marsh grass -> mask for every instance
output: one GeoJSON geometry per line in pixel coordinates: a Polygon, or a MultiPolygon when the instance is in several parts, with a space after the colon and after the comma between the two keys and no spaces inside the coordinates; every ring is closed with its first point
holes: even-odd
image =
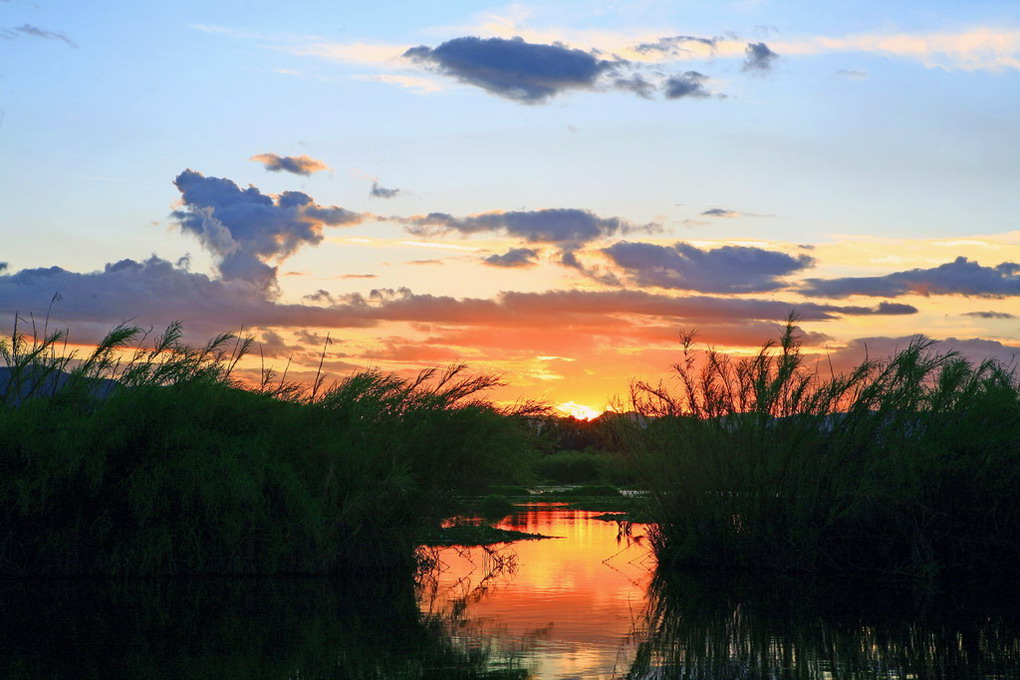
{"type": "Polygon", "coordinates": [[[792,318],[777,344],[767,343],[755,357],[737,360],[710,350],[698,360],[690,334],[684,339],[684,360],[675,366],[677,386],[636,384],[632,398],[642,417],[623,439],[630,459],[649,490],[650,516],[657,524],[652,540],[661,564],[789,571],[876,571],[922,578],[953,571],[1015,572],[1020,556],[1020,505],[1016,502],[1020,479],[1020,388],[1011,367],[988,361],[975,366],[956,353],[936,353],[929,342],[918,340],[886,360],[867,359],[846,374],[823,373],[805,366],[792,318]]]}
{"type": "Polygon", "coordinates": [[[67,352],[64,333],[26,336],[17,330],[0,347],[7,374],[0,409],[0,574],[25,576],[106,575],[412,573],[418,536],[456,510],[459,496],[484,489],[497,480],[512,480],[521,457],[528,454],[522,411],[501,410],[485,400],[483,392],[499,382],[494,376],[469,376],[462,366],[424,372],[410,380],[376,371],[357,372],[328,387],[320,380],[306,393],[283,381],[246,388],[232,376],[238,361],[250,348],[250,341],[223,334],[198,349],[182,344],[180,324],[149,341],[137,327],[118,326],[86,357],[67,352]]]}

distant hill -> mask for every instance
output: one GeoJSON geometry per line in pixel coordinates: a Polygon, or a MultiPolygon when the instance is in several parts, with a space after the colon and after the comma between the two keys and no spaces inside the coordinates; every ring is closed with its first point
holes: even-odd
{"type": "MultiPolygon", "coordinates": [[[[72,377],[69,373],[57,370],[49,371],[39,368],[22,369],[20,376],[16,374],[15,370],[8,367],[0,367],[0,404],[18,405],[31,398],[46,397],[52,396],[67,388],[72,377]]],[[[106,398],[118,384],[114,379],[88,379],[89,391],[94,397],[106,398]]]]}

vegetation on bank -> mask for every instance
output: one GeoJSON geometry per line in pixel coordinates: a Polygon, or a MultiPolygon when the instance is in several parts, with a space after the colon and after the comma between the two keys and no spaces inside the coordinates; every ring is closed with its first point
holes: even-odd
{"type": "Polygon", "coordinates": [[[319,380],[309,393],[269,379],[255,389],[243,389],[231,374],[248,344],[230,336],[219,336],[200,349],[183,345],[178,323],[144,347],[139,329],[119,326],[86,358],[62,353],[62,333],[27,336],[16,331],[0,348],[6,366],[0,395],[0,575],[330,574],[380,571],[410,573],[419,536],[459,509],[458,498],[517,478],[529,454],[524,409],[509,413],[484,400],[483,392],[497,382],[492,376],[466,376],[460,366],[443,372],[425,371],[413,381],[375,371],[356,373],[327,388],[319,380]]]}
{"type": "Polygon", "coordinates": [[[64,353],[63,333],[19,334],[0,344],[0,513],[0,575],[104,575],[412,573],[418,545],[498,543],[513,537],[480,525],[457,534],[438,532],[442,520],[455,516],[500,519],[525,502],[565,502],[572,508],[629,513],[628,520],[653,522],[652,542],[662,570],[681,566],[801,572],[858,571],[925,577],[947,572],[1016,573],[1020,560],[1020,385],[1012,368],[991,361],[976,365],[919,341],[886,360],[867,360],[846,374],[822,375],[806,366],[791,322],[779,342],[744,360],[709,351],[698,359],[687,335],[676,388],[638,384],[633,395],[636,412],[588,421],[552,417],[538,408],[499,409],[483,396],[497,378],[465,375],[463,367],[426,371],[413,380],[375,371],[358,372],[328,387],[319,378],[307,392],[268,373],[260,386],[244,388],[232,375],[250,343],[223,334],[198,349],[182,344],[179,323],[148,344],[138,328],[118,327],[87,357],[64,353]],[[526,489],[552,482],[573,487],[532,496],[526,489]],[[647,495],[624,498],[616,489],[635,482],[647,495]]]}
{"type": "Polygon", "coordinates": [[[917,341],[888,360],[865,360],[849,373],[822,375],[804,364],[792,319],[777,345],[766,344],[754,358],[733,359],[711,350],[696,362],[690,335],[684,339],[684,361],[675,366],[678,388],[639,384],[632,395],[642,416],[619,437],[640,480],[650,490],[648,511],[656,526],[651,535],[661,568],[684,566],[781,571],[861,571],[923,577],[949,572],[1015,573],[1020,562],[1020,386],[1011,367],[988,361],[974,366],[956,353],[936,353],[928,342],[917,341]]]}

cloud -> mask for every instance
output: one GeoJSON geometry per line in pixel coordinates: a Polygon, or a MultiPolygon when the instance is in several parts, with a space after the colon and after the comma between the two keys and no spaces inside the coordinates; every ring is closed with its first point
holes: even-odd
{"type": "Polygon", "coordinates": [[[249,160],[262,163],[267,171],[276,172],[283,171],[299,175],[308,176],[312,173],[330,169],[328,165],[322,161],[310,157],[306,155],[296,156],[280,156],[274,153],[264,153],[252,156],[249,160]]]}
{"type": "Polygon", "coordinates": [[[996,71],[1006,69],[1020,69],[1020,29],[995,26],[977,26],[954,32],[857,34],[843,37],[815,36],[773,43],[782,54],[801,55],[834,52],[853,52],[874,53],[918,60],[929,68],[996,71]]]}
{"type": "Polygon", "coordinates": [[[795,303],[773,300],[727,298],[711,296],[689,296],[677,297],[634,290],[602,291],[549,291],[541,293],[505,292],[492,299],[464,298],[415,294],[408,290],[373,290],[367,299],[357,294],[350,295],[332,309],[346,320],[363,319],[509,326],[584,323],[595,325],[607,324],[607,317],[619,315],[680,320],[686,322],[750,319],[783,322],[792,310],[797,311],[802,321],[824,321],[847,315],[895,315],[916,313],[917,309],[909,305],[883,303],[875,307],[823,305],[815,303],[795,303]]]}
{"type": "Polygon", "coordinates": [[[721,38],[709,38],[681,35],[664,37],[652,42],[640,43],[633,48],[636,52],[644,54],[657,53],[672,56],[689,56],[695,54],[702,56],[706,53],[712,54],[720,42],[721,38]]]}
{"type": "Polygon", "coordinates": [[[1013,319],[1017,318],[1015,314],[1005,312],[987,311],[977,311],[973,312],[967,312],[962,315],[966,316],[985,319],[1013,319]]]}
{"type": "Polygon", "coordinates": [[[371,350],[363,354],[363,358],[374,360],[421,363],[446,363],[457,362],[462,358],[460,353],[448,347],[411,342],[406,339],[397,337],[392,337],[383,341],[383,348],[376,350],[371,350]]]}
{"type": "Polygon", "coordinates": [[[27,23],[13,29],[1,29],[0,36],[9,39],[13,39],[22,35],[49,40],[55,40],[63,42],[74,49],[78,47],[76,43],[63,33],[49,31],[27,23]]]}
{"type": "Polygon", "coordinates": [[[25,269],[12,274],[0,274],[0,310],[3,314],[44,312],[56,292],[63,297],[54,309],[54,316],[65,322],[74,322],[73,330],[80,331],[81,324],[92,324],[100,337],[112,325],[129,320],[140,325],[163,326],[174,320],[183,320],[187,329],[205,340],[209,334],[252,327],[305,327],[345,325],[354,327],[372,325],[372,319],[342,319],[334,312],[306,305],[278,304],[267,298],[265,290],[244,280],[217,280],[205,275],[188,271],[156,256],[143,261],[127,259],[105,265],[102,270],[86,273],[73,272],[57,267],[25,269]]]}
{"type": "Polygon", "coordinates": [[[369,279],[376,278],[379,276],[375,274],[345,274],[338,277],[341,279],[369,279]]]}
{"type": "Polygon", "coordinates": [[[846,69],[841,69],[836,72],[840,76],[855,80],[861,80],[868,77],[868,73],[862,70],[846,69]]]}
{"type": "Polygon", "coordinates": [[[703,98],[712,95],[702,84],[709,78],[708,77],[696,71],[687,71],[686,73],[674,75],[668,78],[663,86],[663,92],[667,99],[677,99],[687,97],[703,98]]]}
{"type": "Polygon", "coordinates": [[[535,265],[538,254],[537,250],[522,248],[512,248],[502,255],[494,254],[488,257],[484,258],[483,262],[488,265],[509,268],[515,268],[530,267],[535,265]]]}
{"type": "MultiPolygon", "coordinates": [[[[911,314],[918,310],[907,305],[843,306],[710,296],[672,296],[632,290],[600,291],[550,291],[539,293],[504,292],[493,298],[457,298],[414,293],[406,289],[375,289],[365,296],[357,293],[334,296],[322,290],[307,297],[315,304],[282,304],[269,297],[264,289],[247,281],[217,279],[194,273],[154,256],[144,261],[122,260],[90,273],[71,272],[59,267],[27,269],[11,274],[0,274],[0,315],[44,313],[56,292],[64,298],[54,307],[53,320],[72,327],[75,342],[97,341],[112,325],[128,320],[139,325],[161,327],[173,320],[182,320],[190,336],[201,342],[214,333],[245,328],[274,329],[350,329],[383,327],[389,323],[407,323],[421,330],[434,327],[433,333],[465,332],[531,336],[554,332],[573,341],[562,346],[580,346],[591,342],[590,336],[613,337],[620,346],[633,347],[633,341],[656,334],[664,339],[667,328],[732,326],[758,329],[753,337],[744,335],[756,344],[764,322],[783,323],[793,309],[804,322],[821,322],[849,315],[911,314]]],[[[724,336],[734,343],[741,335],[735,327],[724,336]]]]}
{"type": "Polygon", "coordinates": [[[712,208],[702,212],[700,215],[721,218],[734,218],[742,216],[742,213],[735,211],[719,208],[712,208]]]}
{"type": "Polygon", "coordinates": [[[773,51],[763,42],[756,43],[748,43],[745,54],[745,59],[741,71],[763,74],[772,70],[774,61],[780,56],[773,51]]]}
{"type": "Polygon", "coordinates": [[[684,242],[678,242],[671,246],[663,246],[647,243],[622,241],[602,250],[617,266],[623,269],[628,279],[637,285],[715,293],[741,293],[771,291],[788,285],[778,278],[812,266],[815,260],[807,255],[793,256],[780,252],[745,246],[726,246],[709,250],[703,250],[684,242]]]}
{"type": "Polygon", "coordinates": [[[469,234],[484,232],[497,232],[522,239],[530,243],[571,244],[582,244],[617,234],[629,233],[634,231],[653,232],[661,230],[660,224],[652,223],[637,225],[617,217],[601,217],[587,210],[559,208],[530,211],[497,211],[462,217],[458,217],[444,213],[434,213],[402,219],[409,232],[420,235],[431,235],[454,232],[469,234]]]}
{"type": "Polygon", "coordinates": [[[391,189],[382,187],[379,185],[377,181],[373,180],[370,192],[370,196],[374,198],[382,198],[386,199],[394,197],[401,193],[401,190],[396,188],[391,189]]]}
{"type": "Polygon", "coordinates": [[[277,268],[266,264],[267,260],[282,260],[304,245],[317,244],[323,240],[322,227],[355,225],[367,219],[368,215],[352,212],[340,207],[322,207],[302,192],[290,191],[274,196],[263,194],[253,185],[243,191],[229,179],[205,176],[190,169],[181,173],[174,182],[183,197],[184,209],[174,211],[171,216],[179,223],[184,231],[198,237],[201,244],[217,258],[219,271],[223,278],[247,281],[268,290],[275,287],[277,268]]]}
{"type": "MultiPolygon", "coordinates": [[[[843,349],[830,353],[828,360],[835,370],[845,372],[860,364],[866,357],[881,360],[888,358],[905,349],[916,340],[930,340],[922,335],[893,337],[870,337],[854,339],[843,349]]],[[[1020,347],[1007,345],[997,341],[977,338],[960,339],[952,337],[934,341],[930,348],[931,352],[941,354],[953,351],[958,353],[973,363],[991,359],[1006,365],[1014,365],[1016,358],[1020,352],[1020,347]]]]}
{"type": "Polygon", "coordinates": [[[590,53],[556,44],[533,44],[520,39],[460,37],[445,42],[434,48],[422,45],[406,50],[404,57],[462,82],[479,87],[495,95],[527,104],[541,103],[562,92],[574,89],[590,90],[594,88],[601,77],[614,68],[615,62],[597,59],[590,53]]]}
{"type": "Polygon", "coordinates": [[[391,74],[367,74],[352,76],[354,78],[360,80],[379,82],[391,85],[395,85],[423,94],[428,94],[441,91],[446,89],[444,84],[438,82],[434,79],[425,77],[391,74]]]}
{"type": "Polygon", "coordinates": [[[1020,295],[1020,264],[1005,262],[993,267],[982,266],[977,262],[961,256],[950,262],[928,269],[917,269],[870,277],[850,277],[831,279],[807,279],[800,291],[807,295],[831,298],[842,298],[855,295],[890,297],[905,295],[958,295],[995,298],[1020,295]]]}

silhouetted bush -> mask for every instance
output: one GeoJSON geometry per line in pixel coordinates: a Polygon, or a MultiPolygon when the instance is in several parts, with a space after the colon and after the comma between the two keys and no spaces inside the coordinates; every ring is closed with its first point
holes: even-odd
{"type": "Polygon", "coordinates": [[[137,329],[120,327],[86,358],[57,355],[60,333],[39,339],[18,335],[0,345],[8,377],[0,419],[0,573],[23,575],[119,575],[328,573],[413,570],[416,539],[421,532],[457,510],[457,495],[481,490],[529,465],[524,420],[487,402],[479,395],[498,381],[490,376],[465,377],[463,367],[424,372],[413,381],[374,371],[355,373],[329,388],[303,393],[291,386],[242,388],[231,373],[247,344],[222,335],[198,350],[182,345],[176,323],[150,347],[125,352],[124,345],[137,336],[137,329]]]}
{"type": "Polygon", "coordinates": [[[776,349],[769,343],[753,358],[735,360],[709,351],[698,362],[687,337],[684,362],[676,366],[679,390],[638,384],[633,396],[643,419],[631,422],[628,457],[649,490],[650,513],[657,526],[652,539],[661,564],[800,571],[870,571],[928,577],[948,571],[1016,572],[1020,559],[1020,387],[1011,369],[991,361],[974,366],[955,353],[933,353],[930,343],[918,341],[885,361],[866,360],[848,374],[823,376],[804,367],[792,320],[776,349]]]}

